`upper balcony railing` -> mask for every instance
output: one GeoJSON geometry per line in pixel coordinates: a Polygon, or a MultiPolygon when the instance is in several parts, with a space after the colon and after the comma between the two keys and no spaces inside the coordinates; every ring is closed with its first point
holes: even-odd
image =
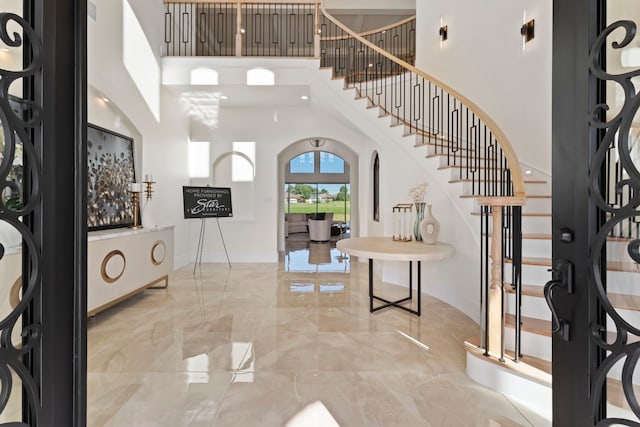
{"type": "MultiPolygon", "coordinates": [[[[163,56],[245,56],[318,57],[322,40],[319,28],[320,2],[295,3],[287,2],[253,2],[241,1],[231,2],[227,1],[204,2],[165,2],[163,56]]],[[[363,33],[363,37],[385,50],[412,64],[415,60],[415,16],[392,25],[363,33]]]]}
{"type": "Polygon", "coordinates": [[[319,3],[264,2],[226,1],[220,2],[165,2],[163,56],[262,56],[297,57],[315,57],[317,52],[317,23],[319,3]]]}

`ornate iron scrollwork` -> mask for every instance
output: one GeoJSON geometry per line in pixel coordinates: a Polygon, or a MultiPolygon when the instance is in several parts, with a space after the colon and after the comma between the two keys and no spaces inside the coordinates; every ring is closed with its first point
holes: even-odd
{"type": "MultiPolygon", "coordinates": [[[[0,13],[0,40],[8,46],[17,48],[30,49],[30,62],[24,65],[21,70],[9,70],[0,68],[0,122],[3,138],[0,165],[0,194],[22,192],[19,203],[9,203],[4,197],[0,197],[0,219],[15,228],[21,234],[23,256],[28,257],[29,270],[22,289],[22,296],[13,310],[0,321],[0,414],[6,408],[12,393],[14,375],[21,379],[20,389],[25,397],[24,405],[28,405],[31,419],[38,425],[40,403],[38,383],[23,362],[23,356],[37,350],[41,342],[41,325],[37,323],[27,324],[23,316],[41,287],[40,262],[40,242],[21,219],[32,213],[40,204],[40,182],[41,170],[39,156],[34,146],[33,135],[41,123],[41,107],[30,100],[20,100],[21,112],[17,113],[10,103],[9,90],[13,83],[20,80],[25,81],[41,70],[41,41],[32,27],[20,16],[10,13],[0,13]],[[9,177],[16,158],[22,155],[15,151],[21,145],[23,152],[22,157],[24,172],[29,186],[21,188],[9,177]],[[13,330],[22,324],[22,344],[17,346],[11,340],[13,330]],[[10,33],[8,28],[18,25],[22,30],[22,35],[16,32],[10,33]]],[[[12,422],[2,425],[17,426],[27,426],[21,422],[12,422]]],[[[0,242],[0,260],[4,255],[5,249],[0,242]]]]}
{"type": "MultiPolygon", "coordinates": [[[[594,404],[592,410],[596,415],[608,374],[612,376],[612,369],[623,360],[622,373],[620,379],[626,400],[633,413],[640,419],[640,404],[634,391],[632,379],[640,354],[640,342],[631,342],[630,335],[640,336],[640,329],[626,320],[611,303],[602,276],[601,267],[604,263],[602,257],[609,236],[630,239],[627,248],[630,264],[640,262],[640,244],[638,226],[640,198],[640,172],[632,154],[630,139],[632,124],[640,106],[640,96],[632,79],[640,77],[640,69],[618,74],[609,73],[604,69],[602,56],[606,49],[607,38],[613,34],[624,34],[621,41],[613,41],[610,46],[614,49],[623,49],[636,37],[636,24],[625,20],[612,23],[599,35],[590,51],[590,70],[597,79],[617,84],[624,96],[622,107],[605,118],[611,107],[605,103],[598,104],[591,112],[590,126],[604,132],[590,167],[589,186],[591,199],[604,215],[605,220],[591,245],[590,262],[595,292],[607,316],[615,326],[614,338],[606,338],[607,324],[593,324],[591,338],[596,345],[607,352],[607,356],[593,374],[591,380],[591,391],[594,404]],[[615,168],[610,167],[615,162],[615,168]]],[[[619,425],[640,426],[637,421],[607,418],[597,425],[619,425]]]]}

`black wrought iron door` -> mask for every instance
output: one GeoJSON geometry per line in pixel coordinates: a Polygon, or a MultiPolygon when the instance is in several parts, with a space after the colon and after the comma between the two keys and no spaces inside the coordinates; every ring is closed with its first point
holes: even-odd
{"type": "Polygon", "coordinates": [[[27,427],[86,426],[86,149],[86,0],[26,0],[0,3],[0,291],[2,296],[0,304],[0,426],[27,427]]]}
{"type": "Polygon", "coordinates": [[[554,310],[553,327],[553,420],[556,426],[640,426],[640,321],[640,123],[640,64],[636,26],[640,20],[640,3],[620,0],[564,0],[554,2],[553,107],[553,246],[554,271],[548,285],[554,310]]]}

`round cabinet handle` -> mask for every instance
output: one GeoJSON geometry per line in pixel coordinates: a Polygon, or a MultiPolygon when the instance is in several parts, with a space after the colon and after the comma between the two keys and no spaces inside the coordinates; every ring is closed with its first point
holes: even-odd
{"type": "Polygon", "coordinates": [[[101,275],[103,280],[107,283],[113,283],[119,279],[123,274],[125,270],[126,266],[126,259],[123,253],[119,250],[113,250],[106,255],[102,262],[101,267],[101,275]],[[122,266],[120,271],[115,274],[111,274],[114,272],[108,272],[107,269],[110,260],[111,260],[117,257],[121,258],[122,262],[122,266]]]}
{"type": "Polygon", "coordinates": [[[164,242],[158,239],[152,246],[150,254],[153,265],[160,265],[165,260],[166,254],[166,246],[164,242]]]}

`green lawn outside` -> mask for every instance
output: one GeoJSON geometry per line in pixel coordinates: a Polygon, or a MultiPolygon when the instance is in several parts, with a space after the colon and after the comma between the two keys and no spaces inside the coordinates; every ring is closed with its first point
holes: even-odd
{"type": "MultiPolygon", "coordinates": [[[[350,202],[347,200],[346,211],[346,215],[347,219],[345,220],[345,206],[344,201],[335,201],[331,202],[325,202],[317,205],[317,212],[333,212],[333,220],[350,222],[350,202]]],[[[296,213],[316,213],[316,204],[312,203],[293,203],[291,204],[285,204],[285,212],[296,213]],[[290,211],[286,210],[290,208],[290,211]]]]}

